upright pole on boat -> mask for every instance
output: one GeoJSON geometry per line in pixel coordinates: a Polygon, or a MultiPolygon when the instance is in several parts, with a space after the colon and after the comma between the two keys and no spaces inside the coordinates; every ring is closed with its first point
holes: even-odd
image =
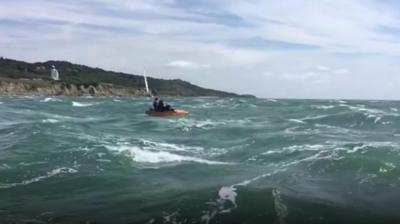
{"type": "Polygon", "coordinates": [[[145,85],[146,91],[146,93],[150,95],[151,97],[150,89],[149,91],[148,83],[146,75],[146,71],[145,69],[143,74],[144,78],[145,85]]]}

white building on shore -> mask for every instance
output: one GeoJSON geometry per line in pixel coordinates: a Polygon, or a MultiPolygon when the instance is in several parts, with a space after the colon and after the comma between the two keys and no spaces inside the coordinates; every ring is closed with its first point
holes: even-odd
{"type": "Polygon", "coordinates": [[[54,65],[52,65],[51,72],[50,76],[52,77],[50,78],[56,81],[60,80],[59,79],[59,74],[57,70],[54,65]]]}

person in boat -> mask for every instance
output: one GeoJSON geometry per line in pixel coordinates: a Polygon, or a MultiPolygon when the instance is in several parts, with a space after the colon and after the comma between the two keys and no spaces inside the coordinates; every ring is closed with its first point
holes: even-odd
{"type": "Polygon", "coordinates": [[[174,110],[168,103],[165,107],[165,111],[174,111],[174,110]]]}
{"type": "Polygon", "coordinates": [[[157,107],[157,108],[156,112],[157,111],[163,112],[164,110],[164,104],[163,100],[159,100],[157,107]]]}
{"type": "Polygon", "coordinates": [[[158,99],[159,98],[155,97],[153,103],[153,109],[151,110],[157,111],[159,102],[158,103],[158,99]]]}
{"type": "Polygon", "coordinates": [[[163,100],[159,100],[157,104],[156,105],[156,101],[155,100],[153,104],[154,108],[154,111],[162,112],[169,111],[174,111],[174,109],[168,104],[164,106],[164,102],[163,100]]]}

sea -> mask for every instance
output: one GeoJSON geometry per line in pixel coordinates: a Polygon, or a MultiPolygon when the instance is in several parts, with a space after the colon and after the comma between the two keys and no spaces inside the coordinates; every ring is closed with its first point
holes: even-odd
{"type": "Polygon", "coordinates": [[[400,223],[400,101],[322,100],[301,100],[201,97],[164,97],[164,101],[174,107],[189,111],[190,115],[182,117],[150,117],[144,113],[152,104],[152,99],[145,97],[69,97],[1,96],[0,101],[0,223],[141,223],[145,224],[246,223],[250,224],[265,223],[279,224],[316,223],[400,223]]]}

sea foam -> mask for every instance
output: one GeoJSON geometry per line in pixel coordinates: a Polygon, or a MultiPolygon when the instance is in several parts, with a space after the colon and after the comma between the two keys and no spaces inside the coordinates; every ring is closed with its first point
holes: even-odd
{"type": "Polygon", "coordinates": [[[214,165],[218,165],[229,164],[229,163],[217,161],[213,161],[195,157],[182,155],[177,154],[166,151],[154,151],[146,150],[142,148],[135,146],[123,145],[118,146],[106,146],[106,148],[110,150],[121,154],[130,156],[133,161],[140,163],[172,163],[191,162],[207,164],[214,165]]]}
{"type": "Polygon", "coordinates": [[[0,189],[12,188],[13,187],[25,185],[28,185],[32,183],[38,182],[45,179],[50,178],[57,175],[61,174],[70,173],[70,174],[78,172],[76,169],[69,168],[65,167],[61,167],[50,171],[45,175],[40,176],[22,181],[23,182],[13,183],[0,183],[0,189]]]}
{"type": "Polygon", "coordinates": [[[73,101],[72,104],[72,106],[77,107],[87,107],[92,106],[97,104],[95,103],[87,103],[77,102],[73,101]]]}

